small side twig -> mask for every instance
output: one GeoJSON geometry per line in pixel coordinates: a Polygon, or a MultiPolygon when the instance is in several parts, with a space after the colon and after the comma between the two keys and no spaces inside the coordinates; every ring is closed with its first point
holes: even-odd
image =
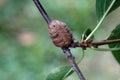
{"type": "Polygon", "coordinates": [[[74,57],[70,51],[71,50],[67,48],[63,48],[63,51],[66,56],[71,64],[73,68],[73,69],[77,74],[79,76],[80,80],[86,80],[78,66],[76,62],[74,57]]]}
{"type": "Polygon", "coordinates": [[[100,42],[93,42],[90,44],[99,46],[102,45],[111,44],[116,43],[120,43],[120,39],[115,39],[117,40],[104,40],[100,42]]]}
{"type": "Polygon", "coordinates": [[[105,40],[98,42],[92,42],[91,38],[90,40],[89,40],[85,42],[84,41],[82,42],[76,42],[72,43],[69,47],[73,48],[80,47],[84,49],[85,51],[86,48],[93,47],[97,48],[98,46],[111,44],[116,43],[120,43],[120,39],[112,40],[105,40]]]}

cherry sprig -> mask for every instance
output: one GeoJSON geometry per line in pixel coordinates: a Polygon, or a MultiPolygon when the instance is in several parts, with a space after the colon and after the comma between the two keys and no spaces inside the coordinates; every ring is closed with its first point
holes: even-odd
{"type": "MultiPolygon", "coordinates": [[[[112,5],[111,3],[111,5],[108,9],[106,13],[103,17],[101,21],[100,21],[98,25],[86,39],[87,40],[82,40],[82,42],[78,41],[77,42],[73,41],[66,46],[61,47],[61,48],[71,64],[73,69],[77,74],[78,75],[80,80],[86,80],[80,69],[77,64],[75,60],[75,58],[72,54],[70,50],[70,48],[74,48],[79,47],[83,49],[83,50],[87,50],[85,49],[93,47],[96,48],[98,48],[100,46],[110,44],[116,43],[120,43],[120,39],[114,40],[103,40],[99,42],[93,42],[93,40],[89,38],[93,35],[93,34],[98,28],[109,11],[111,7],[114,3],[114,1],[112,5]]],[[[36,6],[43,17],[47,23],[49,25],[50,25],[52,21],[43,7],[39,1],[40,0],[33,0],[36,6]]],[[[66,29],[68,32],[70,31],[66,28],[66,29]]],[[[70,34],[70,38],[72,34],[68,33],[70,34]]],[[[68,34],[67,37],[69,37],[68,34]]]]}

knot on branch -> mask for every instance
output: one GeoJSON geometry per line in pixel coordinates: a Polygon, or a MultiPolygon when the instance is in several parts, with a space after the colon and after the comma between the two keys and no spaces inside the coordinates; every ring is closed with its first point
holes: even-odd
{"type": "Polygon", "coordinates": [[[75,42],[70,45],[70,47],[74,48],[79,47],[80,47],[84,50],[87,50],[85,49],[92,46],[95,47],[99,47],[95,44],[92,44],[93,40],[92,39],[88,39],[90,40],[79,42],[75,42]]]}

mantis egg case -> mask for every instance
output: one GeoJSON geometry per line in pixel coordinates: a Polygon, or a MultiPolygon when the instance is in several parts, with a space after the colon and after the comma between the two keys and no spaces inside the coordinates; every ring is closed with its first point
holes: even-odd
{"type": "Polygon", "coordinates": [[[51,22],[48,26],[48,30],[51,38],[54,44],[58,47],[64,48],[62,47],[68,47],[74,40],[72,34],[70,30],[65,23],[57,20],[55,20],[51,21],[51,22]]]}

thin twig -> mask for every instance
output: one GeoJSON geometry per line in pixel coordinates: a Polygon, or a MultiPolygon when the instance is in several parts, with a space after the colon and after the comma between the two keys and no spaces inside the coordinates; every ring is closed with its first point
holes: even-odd
{"type": "Polygon", "coordinates": [[[115,39],[117,40],[104,40],[100,42],[93,42],[90,44],[99,46],[102,45],[111,44],[116,43],[120,43],[120,39],[115,39]]]}
{"type": "Polygon", "coordinates": [[[68,48],[63,48],[63,51],[66,56],[71,64],[73,68],[73,69],[77,74],[79,76],[80,80],[86,80],[78,66],[75,61],[75,58],[74,57],[68,48]]]}
{"type": "Polygon", "coordinates": [[[87,48],[93,47],[97,48],[99,46],[111,44],[116,43],[120,43],[120,39],[115,39],[117,40],[104,40],[100,42],[92,42],[92,39],[89,43],[88,41],[86,42],[82,41],[84,42],[76,42],[72,43],[69,47],[73,48],[78,47],[80,47],[84,49],[85,50],[87,48]]]}
{"type": "Polygon", "coordinates": [[[51,21],[51,19],[50,18],[43,7],[39,1],[40,0],[33,0],[39,11],[44,18],[48,25],[51,21]]]}

